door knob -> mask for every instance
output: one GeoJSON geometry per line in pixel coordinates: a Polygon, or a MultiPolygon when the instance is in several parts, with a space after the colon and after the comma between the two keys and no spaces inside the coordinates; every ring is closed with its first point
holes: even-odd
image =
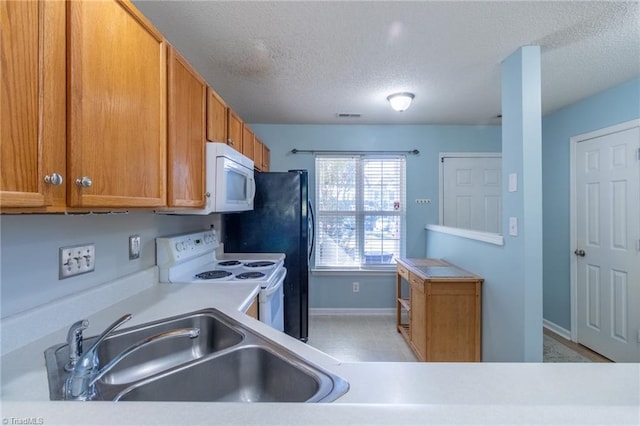
{"type": "Polygon", "coordinates": [[[584,250],[580,249],[576,249],[574,252],[574,254],[578,256],[583,257],[587,254],[586,253],[584,250]]]}
{"type": "Polygon", "coordinates": [[[82,187],[87,188],[92,186],[92,180],[88,177],[84,177],[76,179],[75,183],[80,187],[82,187]]]}

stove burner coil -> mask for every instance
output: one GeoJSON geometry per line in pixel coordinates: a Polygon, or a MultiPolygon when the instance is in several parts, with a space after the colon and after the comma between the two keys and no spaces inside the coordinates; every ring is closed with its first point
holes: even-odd
{"type": "Polygon", "coordinates": [[[272,266],[276,263],[275,262],[269,261],[256,261],[252,262],[248,262],[243,265],[250,268],[256,268],[272,266]]]}
{"type": "Polygon", "coordinates": [[[213,271],[208,271],[200,273],[195,275],[196,278],[203,279],[218,279],[227,277],[231,275],[232,275],[232,273],[227,271],[221,270],[211,270],[213,271]]]}
{"type": "Polygon", "coordinates": [[[255,271],[251,271],[253,272],[246,272],[236,275],[236,278],[243,280],[246,279],[257,279],[262,278],[266,275],[264,273],[255,271]]]}
{"type": "Polygon", "coordinates": [[[243,263],[237,260],[228,260],[226,261],[222,261],[217,264],[220,266],[230,267],[233,266],[238,266],[242,264],[243,263]]]}

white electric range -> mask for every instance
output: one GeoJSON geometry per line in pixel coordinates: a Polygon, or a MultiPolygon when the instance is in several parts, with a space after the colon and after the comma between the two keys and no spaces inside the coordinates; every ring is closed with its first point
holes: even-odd
{"type": "Polygon", "coordinates": [[[281,253],[215,253],[220,245],[216,230],[209,230],[186,234],[156,238],[156,258],[159,269],[159,280],[163,283],[185,284],[189,283],[208,284],[231,284],[241,282],[254,282],[260,285],[259,302],[259,320],[283,332],[284,327],[283,304],[283,284],[286,273],[284,266],[285,255],[281,253]]]}

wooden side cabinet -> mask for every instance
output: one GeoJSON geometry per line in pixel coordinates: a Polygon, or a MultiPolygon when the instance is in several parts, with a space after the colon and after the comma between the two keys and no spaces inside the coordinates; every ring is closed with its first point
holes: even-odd
{"type": "Polygon", "coordinates": [[[258,296],[256,296],[254,300],[245,313],[249,316],[255,319],[259,319],[259,309],[258,296]]]}
{"type": "Polygon", "coordinates": [[[409,344],[420,361],[439,361],[448,362],[481,361],[481,292],[482,278],[440,259],[397,259],[397,329],[409,344]],[[403,281],[408,282],[408,291],[403,289],[403,281]]]}

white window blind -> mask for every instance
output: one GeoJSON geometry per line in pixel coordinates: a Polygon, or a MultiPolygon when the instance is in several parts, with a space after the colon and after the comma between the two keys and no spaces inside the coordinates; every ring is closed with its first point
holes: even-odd
{"type": "Polygon", "coordinates": [[[369,268],[377,266],[395,264],[394,258],[402,255],[404,250],[405,202],[405,158],[401,156],[384,157],[363,155],[364,156],[316,156],[316,226],[317,244],[315,252],[315,268],[369,268]]]}

